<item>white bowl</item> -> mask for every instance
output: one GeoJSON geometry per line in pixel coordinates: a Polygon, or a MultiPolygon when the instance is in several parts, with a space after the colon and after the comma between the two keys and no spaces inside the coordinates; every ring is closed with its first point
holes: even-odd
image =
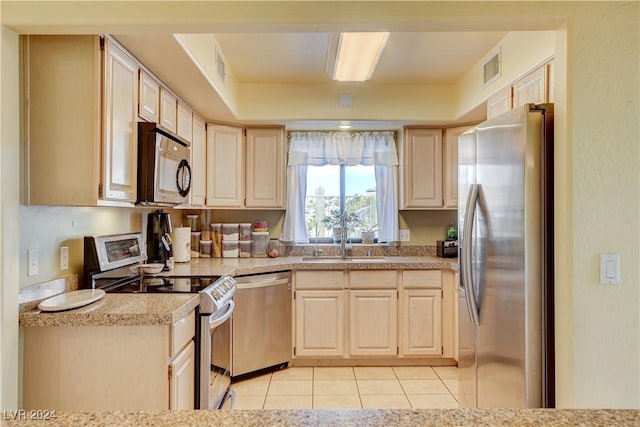
{"type": "Polygon", "coordinates": [[[158,263],[153,263],[151,264],[144,264],[140,265],[140,267],[145,274],[155,274],[159,273],[163,270],[164,266],[164,264],[158,263]]]}

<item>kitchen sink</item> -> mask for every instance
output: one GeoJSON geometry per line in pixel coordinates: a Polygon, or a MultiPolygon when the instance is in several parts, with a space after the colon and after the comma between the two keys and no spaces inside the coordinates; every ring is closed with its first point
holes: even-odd
{"type": "Polygon", "coordinates": [[[387,259],[385,257],[369,256],[369,257],[366,256],[362,257],[303,257],[302,262],[345,262],[366,263],[370,263],[383,262],[387,259]]]}

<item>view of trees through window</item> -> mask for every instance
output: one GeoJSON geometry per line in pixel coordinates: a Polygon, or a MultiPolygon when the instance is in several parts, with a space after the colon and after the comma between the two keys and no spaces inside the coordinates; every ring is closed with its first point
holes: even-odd
{"type": "Polygon", "coordinates": [[[325,166],[307,166],[307,193],[305,207],[305,220],[310,241],[328,242],[340,239],[340,199],[344,198],[345,207],[348,213],[347,222],[348,239],[359,242],[362,237],[362,232],[371,231],[375,232],[377,228],[376,193],[376,188],[374,166],[356,166],[329,165],[325,166]],[[344,194],[341,193],[341,168],[344,168],[344,194]]]}

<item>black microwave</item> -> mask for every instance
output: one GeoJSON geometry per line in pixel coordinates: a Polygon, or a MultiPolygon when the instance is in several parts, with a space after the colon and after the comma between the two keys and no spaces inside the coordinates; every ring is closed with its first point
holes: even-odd
{"type": "Polygon", "coordinates": [[[137,203],[143,205],[155,205],[166,206],[183,204],[188,202],[187,197],[191,187],[190,143],[176,135],[158,127],[156,123],[146,122],[138,122],[138,169],[137,192],[137,203]]]}

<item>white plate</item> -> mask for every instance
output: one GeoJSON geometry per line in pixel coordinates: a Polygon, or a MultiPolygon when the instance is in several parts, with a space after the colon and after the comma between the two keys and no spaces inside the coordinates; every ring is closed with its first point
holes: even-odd
{"type": "Polygon", "coordinates": [[[105,291],[101,289],[83,289],[54,296],[43,301],[38,306],[38,308],[43,311],[58,311],[67,310],[84,306],[99,300],[103,298],[105,294],[105,291]]]}

